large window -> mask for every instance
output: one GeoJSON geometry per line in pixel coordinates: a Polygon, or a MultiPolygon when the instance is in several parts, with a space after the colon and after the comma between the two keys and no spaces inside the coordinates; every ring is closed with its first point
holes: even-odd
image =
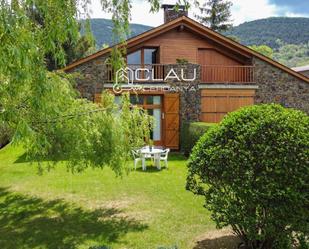
{"type": "Polygon", "coordinates": [[[136,64],[140,65],[149,64],[154,64],[158,63],[158,49],[156,48],[143,48],[127,55],[127,64],[136,64]]]}

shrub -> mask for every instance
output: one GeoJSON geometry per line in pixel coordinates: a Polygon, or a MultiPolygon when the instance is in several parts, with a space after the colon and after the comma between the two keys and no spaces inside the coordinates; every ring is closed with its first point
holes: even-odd
{"type": "Polygon", "coordinates": [[[186,156],[189,156],[193,147],[200,138],[210,127],[214,125],[214,124],[207,123],[201,122],[193,122],[189,123],[185,123],[182,125],[181,136],[181,149],[186,156]]]}
{"type": "Polygon", "coordinates": [[[176,61],[177,65],[178,64],[184,65],[189,63],[188,59],[184,58],[177,58],[176,61]]]}
{"type": "Polygon", "coordinates": [[[187,188],[196,194],[203,195],[205,199],[205,205],[212,213],[212,218],[219,228],[230,225],[234,231],[242,240],[245,248],[255,249],[286,248],[291,248],[292,238],[301,234],[308,235],[309,199],[309,179],[308,175],[309,165],[309,117],[304,113],[291,109],[287,109],[277,105],[260,105],[243,108],[238,111],[229,114],[219,125],[212,128],[202,137],[194,148],[189,161],[189,174],[187,180],[187,188]]]}

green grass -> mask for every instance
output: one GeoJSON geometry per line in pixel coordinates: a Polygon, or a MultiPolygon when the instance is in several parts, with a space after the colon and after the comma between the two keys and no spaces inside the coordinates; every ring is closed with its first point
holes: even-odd
{"type": "Polygon", "coordinates": [[[185,158],[178,154],[172,154],[169,160],[169,169],[158,170],[150,168],[145,172],[139,170],[133,171],[121,178],[116,178],[114,173],[108,167],[102,170],[96,169],[89,169],[82,173],[72,175],[66,169],[65,164],[59,164],[55,169],[41,175],[37,174],[38,170],[36,165],[24,161],[22,155],[24,150],[8,146],[0,151],[0,248],[86,248],[106,245],[112,248],[156,249],[160,246],[170,247],[177,245],[179,249],[193,248],[198,236],[214,229],[214,225],[210,218],[210,214],[203,206],[203,199],[185,190],[185,180],[187,171],[185,158]]]}

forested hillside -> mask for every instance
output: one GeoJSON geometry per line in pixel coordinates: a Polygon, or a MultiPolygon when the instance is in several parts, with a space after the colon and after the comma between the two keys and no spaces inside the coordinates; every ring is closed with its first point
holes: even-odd
{"type": "MultiPolygon", "coordinates": [[[[104,44],[109,45],[113,44],[112,29],[112,21],[107,19],[91,19],[90,21],[92,32],[96,40],[97,46],[99,48],[101,48],[104,44]]],[[[148,30],[152,28],[152,27],[144,25],[138,24],[132,24],[130,25],[131,33],[130,37],[135,36],[148,30]]]]}
{"type": "Polygon", "coordinates": [[[277,17],[271,17],[273,18],[262,19],[249,22],[246,22],[235,27],[230,31],[225,34],[230,35],[236,36],[242,44],[249,45],[266,45],[276,49],[280,46],[277,42],[277,40],[281,40],[283,43],[290,44],[301,44],[309,42],[309,18],[299,18],[277,17]]]}

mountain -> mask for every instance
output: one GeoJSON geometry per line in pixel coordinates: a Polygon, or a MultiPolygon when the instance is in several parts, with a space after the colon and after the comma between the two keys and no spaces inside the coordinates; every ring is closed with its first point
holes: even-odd
{"type": "MultiPolygon", "coordinates": [[[[96,40],[97,46],[99,48],[101,48],[103,44],[110,45],[114,44],[113,43],[112,34],[112,30],[113,26],[112,21],[108,19],[91,19],[90,22],[92,32],[96,40]]],[[[128,38],[135,36],[144,32],[152,28],[152,27],[144,25],[138,24],[131,24],[130,27],[131,33],[129,37],[128,38]]]]}
{"type": "MultiPolygon", "coordinates": [[[[230,36],[236,36],[243,45],[260,45],[264,44],[276,49],[280,46],[276,41],[279,39],[284,43],[289,44],[303,44],[309,42],[309,18],[283,17],[270,17],[272,18],[261,19],[244,23],[237,26],[224,34],[230,36]]],[[[112,21],[108,19],[91,19],[91,27],[99,49],[104,44],[112,45],[112,21]]],[[[130,38],[153,28],[149,26],[138,24],[130,24],[131,32],[130,38]]]]}
{"type": "Polygon", "coordinates": [[[274,49],[280,48],[280,44],[276,42],[278,39],[287,44],[298,44],[296,45],[307,43],[309,42],[309,18],[283,17],[270,17],[272,18],[261,19],[244,23],[237,26],[225,34],[226,35],[234,36],[238,38],[242,44],[247,45],[260,45],[264,44],[269,46],[274,49]]]}

